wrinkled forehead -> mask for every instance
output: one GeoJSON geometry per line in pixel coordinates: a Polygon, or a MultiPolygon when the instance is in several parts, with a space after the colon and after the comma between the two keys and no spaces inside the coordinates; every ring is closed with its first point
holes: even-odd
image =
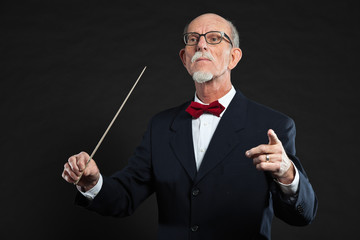
{"type": "Polygon", "coordinates": [[[211,14],[206,14],[208,15],[203,15],[196,18],[191,22],[188,26],[187,32],[190,32],[205,33],[209,31],[223,31],[228,34],[231,34],[231,30],[228,21],[223,18],[217,15],[211,14]]]}

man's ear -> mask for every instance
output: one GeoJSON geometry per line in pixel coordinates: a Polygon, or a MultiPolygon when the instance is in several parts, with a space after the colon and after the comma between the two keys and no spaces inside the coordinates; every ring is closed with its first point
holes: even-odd
{"type": "Polygon", "coordinates": [[[186,67],[186,60],[185,49],[184,48],[180,50],[179,55],[182,62],[185,67],[186,67]]]}
{"type": "Polygon", "coordinates": [[[230,60],[228,68],[231,70],[236,67],[236,66],[241,59],[242,57],[242,52],[240,48],[233,48],[232,50],[231,48],[230,59],[230,60]]]}

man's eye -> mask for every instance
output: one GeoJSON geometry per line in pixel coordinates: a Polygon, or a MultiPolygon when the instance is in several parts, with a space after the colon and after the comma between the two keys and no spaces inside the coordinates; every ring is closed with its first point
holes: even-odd
{"type": "Polygon", "coordinates": [[[218,36],[217,34],[213,34],[209,36],[208,36],[207,40],[212,43],[216,43],[220,41],[221,37],[222,36],[218,36]]]}
{"type": "Polygon", "coordinates": [[[195,37],[189,37],[188,40],[188,42],[192,43],[197,42],[197,38],[195,37]]]}

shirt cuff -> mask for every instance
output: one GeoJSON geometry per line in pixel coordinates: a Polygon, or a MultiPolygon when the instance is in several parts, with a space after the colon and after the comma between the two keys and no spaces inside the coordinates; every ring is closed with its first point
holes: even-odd
{"type": "Polygon", "coordinates": [[[299,174],[297,169],[295,165],[292,163],[295,169],[295,176],[293,182],[289,184],[284,184],[276,180],[276,181],[278,184],[283,193],[286,195],[294,196],[297,193],[299,184],[299,174]]]}
{"type": "Polygon", "coordinates": [[[76,187],[80,193],[88,199],[91,200],[93,200],[100,191],[102,187],[103,181],[103,180],[101,173],[99,179],[97,183],[94,187],[89,190],[85,192],[81,191],[81,187],[76,185],[76,187]]]}

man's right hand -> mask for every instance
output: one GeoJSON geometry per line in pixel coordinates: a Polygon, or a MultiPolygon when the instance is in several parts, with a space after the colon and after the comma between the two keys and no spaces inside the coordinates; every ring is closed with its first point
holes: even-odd
{"type": "Polygon", "coordinates": [[[98,181],[100,177],[100,173],[98,168],[93,158],[86,167],[86,163],[90,157],[86,152],[81,152],[81,153],[71,156],[65,164],[64,169],[62,173],[62,177],[68,182],[74,184],[79,178],[81,175],[81,180],[76,184],[81,187],[81,190],[85,192],[89,190],[95,186],[98,181]]]}

